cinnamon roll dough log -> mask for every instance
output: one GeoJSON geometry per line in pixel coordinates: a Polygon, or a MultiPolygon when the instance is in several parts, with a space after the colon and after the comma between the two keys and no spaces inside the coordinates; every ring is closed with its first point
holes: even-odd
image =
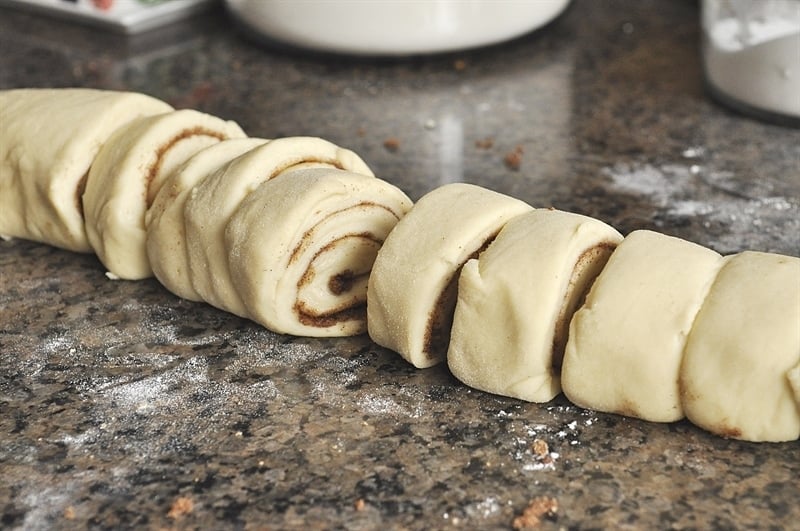
{"type": "Polygon", "coordinates": [[[534,402],[548,402],[561,391],[559,373],[571,317],[622,236],[613,228],[593,218],[555,210],[537,209],[510,220],[479,258],[469,260],[463,267],[458,284],[458,295],[447,359],[452,374],[468,386],[484,391],[534,402]]]}
{"type": "Polygon", "coordinates": [[[236,123],[193,110],[186,109],[138,119],[117,130],[100,150],[91,168],[83,198],[87,237],[100,260],[114,277],[134,280],[153,276],[146,251],[145,212],[157,193],[164,178],[199,150],[226,139],[245,137],[244,133],[236,123]]]}
{"type": "Polygon", "coordinates": [[[787,374],[800,363],[800,258],[750,251],[727,257],[698,314],[688,339],[681,371],[681,389],[683,404],[688,419],[698,426],[721,436],[750,441],[790,441],[800,438],[800,406],[787,374]]]}
{"type": "Polygon", "coordinates": [[[305,167],[315,166],[343,169],[373,177],[371,170],[355,153],[319,138],[307,137],[288,137],[273,140],[251,150],[215,171],[193,189],[184,208],[184,213],[190,276],[194,288],[203,300],[214,306],[243,317],[250,317],[243,301],[233,286],[224,238],[225,229],[231,217],[245,197],[264,182],[295,166],[305,167]]]}
{"type": "Polygon", "coordinates": [[[411,207],[411,200],[397,188],[380,179],[336,169],[316,168],[289,171],[263,183],[243,200],[227,225],[225,239],[233,282],[252,319],[276,332],[304,336],[343,336],[366,332],[366,296],[367,282],[376,254],[387,234],[411,207]]]}
{"type": "Polygon", "coordinates": [[[584,305],[576,312],[572,320],[561,374],[563,390],[569,400],[584,408],[630,416],[656,422],[670,422],[683,418],[678,380],[685,343],[695,317],[722,262],[722,257],[714,251],[684,240],[650,231],[642,230],[630,233],[616,249],[593,285],[584,305]]]}
{"type": "Polygon", "coordinates": [[[256,138],[239,138],[225,140],[201,150],[168,176],[163,183],[145,217],[147,254],[150,265],[157,279],[170,291],[181,298],[196,301],[203,300],[193,287],[189,273],[184,216],[184,207],[194,187],[206,177],[233,159],[268,141],[256,138]]]}
{"type": "Polygon", "coordinates": [[[458,275],[463,264],[486,247],[509,219],[531,211],[532,206],[513,198],[478,186],[462,183],[455,183],[440,187],[423,196],[391,232],[379,251],[369,280],[367,309],[369,335],[378,344],[395,351],[418,368],[430,367],[444,360],[447,352],[456,297],[458,275]]]}
{"type": "Polygon", "coordinates": [[[0,220],[0,235],[37,241],[76,252],[91,252],[92,248],[86,236],[81,199],[88,172],[99,150],[116,129],[137,118],[169,111],[173,108],[164,102],[143,94],[78,88],[63,89],[19,89],[0,91],[0,220]]]}

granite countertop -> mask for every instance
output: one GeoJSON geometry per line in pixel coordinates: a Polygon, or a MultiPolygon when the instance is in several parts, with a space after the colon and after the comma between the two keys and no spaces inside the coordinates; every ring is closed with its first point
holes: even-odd
{"type": "MultiPolygon", "coordinates": [[[[657,424],[577,409],[562,398],[541,406],[479,392],[459,384],[443,366],[419,371],[364,337],[322,340],[282,336],[208,306],[175,298],[155,281],[109,281],[97,259],[25,241],[0,242],[0,527],[5,529],[102,528],[383,529],[509,529],[531,500],[555,499],[559,510],[541,522],[541,529],[631,528],[784,529],[800,523],[800,443],[754,444],[715,437],[685,422],[657,424]]],[[[529,202],[594,216],[624,232],[645,227],[685,238],[726,253],[750,249],[800,255],[800,131],[758,122],[716,105],[705,93],[700,65],[697,3],[686,0],[576,0],[565,15],[543,30],[497,47],[454,54],[383,60],[335,57],[276,48],[239,34],[223,11],[208,13],[161,32],[129,38],[6,9],[0,11],[0,87],[79,86],[134,90],[237,121],[252,136],[318,135],[357,151],[381,177],[415,198],[446,182],[474,182],[529,202]]]]}

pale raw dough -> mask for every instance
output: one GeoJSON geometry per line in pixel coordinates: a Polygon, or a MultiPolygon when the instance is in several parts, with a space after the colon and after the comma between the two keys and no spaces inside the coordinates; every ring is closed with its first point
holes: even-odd
{"type": "Polygon", "coordinates": [[[77,252],[91,252],[92,248],[86,236],[81,200],[85,179],[98,152],[115,130],[136,118],[171,111],[172,107],[163,101],[138,93],[73,88],[69,89],[19,89],[0,91],[0,210],[0,235],[34,240],[77,252]]]}
{"type": "Polygon", "coordinates": [[[411,207],[411,200],[397,188],[380,179],[336,169],[294,169],[263,183],[243,200],[227,225],[225,239],[233,282],[252,319],[275,332],[305,336],[343,336],[366,332],[366,297],[367,281],[377,252],[389,232],[411,207]]]}
{"type": "Polygon", "coordinates": [[[721,436],[752,441],[790,441],[800,438],[800,409],[787,375],[800,361],[800,258],[750,251],[727,257],[697,317],[687,342],[681,373],[681,388],[683,404],[687,418],[696,425],[721,436]]]}
{"type": "Polygon", "coordinates": [[[685,342],[695,317],[712,282],[722,263],[722,257],[714,251],[687,241],[654,232],[641,230],[630,233],[617,248],[595,282],[584,305],[575,314],[572,321],[561,375],[564,394],[576,405],[594,410],[621,414],[657,422],[670,422],[683,418],[678,381],[685,342]]]}
{"type": "Polygon", "coordinates": [[[214,306],[243,317],[249,317],[246,307],[233,286],[224,239],[225,227],[243,199],[264,182],[297,165],[305,167],[312,165],[338,168],[373,176],[372,171],[354,152],[339,147],[323,139],[310,137],[288,137],[273,140],[238,157],[211,174],[193,189],[184,209],[186,236],[190,273],[194,289],[204,301],[214,306]]]}
{"type": "Polygon", "coordinates": [[[87,237],[98,257],[108,270],[118,278],[134,280],[153,276],[146,250],[145,213],[165,177],[199,150],[229,138],[241,138],[246,135],[236,123],[193,110],[186,109],[138,119],[117,130],[100,150],[91,168],[83,198],[87,237]]]}
{"type": "Polygon", "coordinates": [[[450,370],[456,378],[473,388],[534,402],[548,402],[561,391],[559,373],[571,316],[622,237],[615,229],[595,219],[556,210],[537,209],[510,220],[479,258],[470,260],[463,266],[458,285],[458,295],[447,359],[450,370]]]}
{"type": "Polygon", "coordinates": [[[145,219],[147,233],[146,238],[146,245],[149,262],[156,278],[170,291],[181,298],[196,301],[202,300],[193,287],[189,273],[184,216],[184,206],[193,188],[206,177],[235,158],[254,148],[267,142],[267,140],[255,138],[240,138],[221,141],[200,151],[167,177],[146,214],[145,219]]]}
{"type": "Polygon", "coordinates": [[[430,367],[444,360],[447,351],[454,308],[456,301],[457,276],[463,264],[486,246],[510,219],[533,210],[531,206],[514,198],[470,184],[455,183],[442,186],[423,196],[388,236],[377,256],[369,282],[367,307],[369,335],[375,342],[396,352],[416,367],[430,367]]]}

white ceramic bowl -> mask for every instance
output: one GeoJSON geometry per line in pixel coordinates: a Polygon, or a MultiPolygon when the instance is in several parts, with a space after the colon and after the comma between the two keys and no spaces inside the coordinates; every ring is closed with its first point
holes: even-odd
{"type": "Polygon", "coordinates": [[[299,47],[350,54],[371,55],[401,55],[444,52],[476,47],[497,43],[520,36],[544,25],[560,14],[569,5],[569,0],[225,0],[227,7],[234,17],[249,28],[266,37],[299,47]]]}

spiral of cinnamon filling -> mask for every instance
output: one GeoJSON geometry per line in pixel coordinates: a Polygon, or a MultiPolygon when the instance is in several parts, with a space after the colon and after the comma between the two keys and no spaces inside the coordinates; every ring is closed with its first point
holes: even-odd
{"type": "Polygon", "coordinates": [[[247,310],[249,317],[275,332],[316,337],[351,335],[366,332],[366,294],[368,279],[377,253],[387,235],[411,207],[411,200],[397,188],[380,179],[336,169],[308,168],[284,173],[263,183],[244,200],[232,217],[225,230],[225,241],[233,283],[247,310]]]}
{"type": "MultiPolygon", "coordinates": [[[[371,266],[386,234],[377,235],[370,232],[345,233],[326,243],[314,253],[309,262],[299,267],[306,268],[297,283],[297,299],[293,308],[298,320],[304,324],[316,327],[325,328],[347,321],[357,322],[360,326],[357,333],[365,332],[366,314],[366,286],[371,266]]],[[[385,212],[374,212],[376,218],[383,214],[387,215],[386,222],[391,223],[393,218],[396,223],[398,216],[387,209],[385,212]]],[[[353,209],[346,209],[341,215],[358,215],[353,209]]],[[[314,237],[311,233],[306,237],[314,237]]]]}
{"type": "Polygon", "coordinates": [[[243,202],[264,183],[293,169],[318,167],[348,170],[372,177],[372,171],[356,154],[323,139],[311,137],[287,137],[272,140],[241,155],[208,176],[193,189],[184,207],[184,215],[189,272],[193,287],[202,300],[216,307],[243,317],[251,317],[233,281],[225,241],[226,227],[243,202]]]}
{"type": "Polygon", "coordinates": [[[152,203],[161,185],[169,174],[200,150],[229,138],[240,138],[246,136],[237,124],[197,111],[185,109],[138,119],[117,130],[99,152],[91,168],[83,197],[88,239],[99,258],[113,276],[126,279],[142,279],[153,275],[147,254],[145,217],[147,209],[152,203]]]}

